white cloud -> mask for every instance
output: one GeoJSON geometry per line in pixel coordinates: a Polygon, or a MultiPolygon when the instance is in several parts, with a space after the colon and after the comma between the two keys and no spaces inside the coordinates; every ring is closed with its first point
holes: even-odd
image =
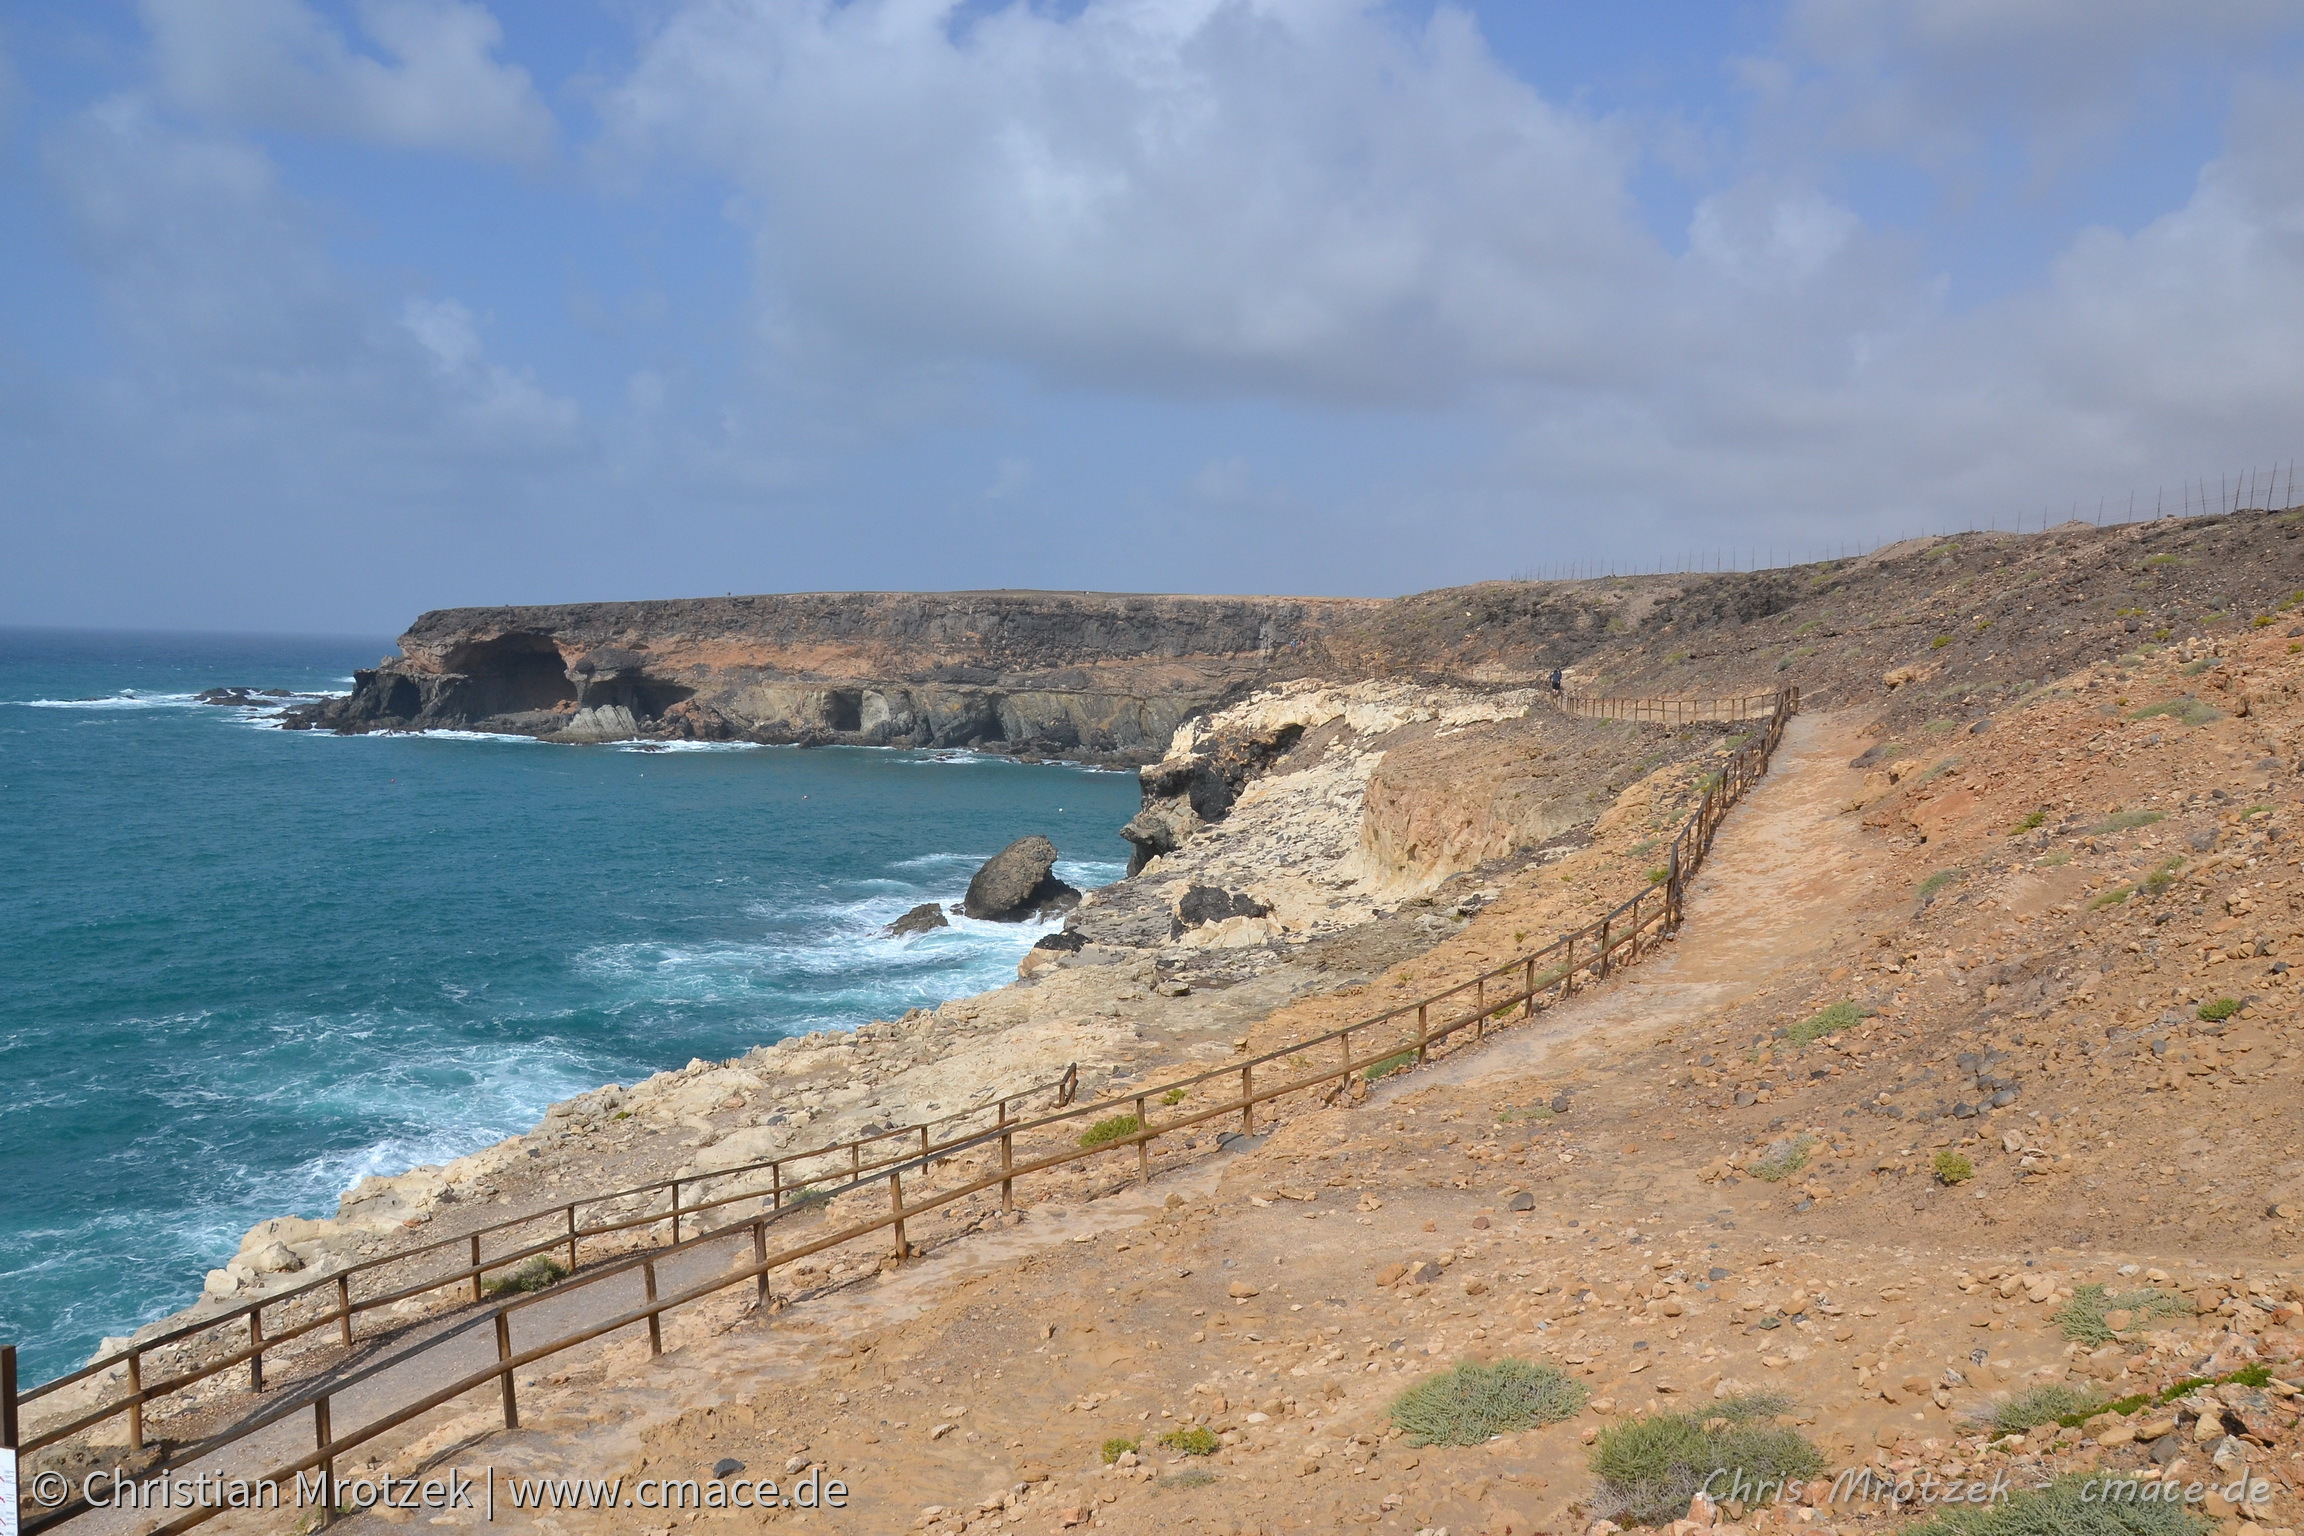
{"type": "Polygon", "coordinates": [[[1340,398],[1423,399],[1499,369],[1609,376],[1619,368],[1627,280],[1663,276],[1663,257],[1635,225],[1624,186],[1631,150],[1608,125],[1550,104],[1498,66],[1463,15],[1445,8],[1413,32],[1373,0],[1095,0],[1069,16],[1017,4],[961,25],[951,4],[910,0],[703,0],[682,7],[647,41],[637,70],[605,103],[620,150],[702,156],[735,179],[775,302],[858,343],[902,354],[997,355],[1069,381],[1177,392],[1274,389],[1340,398]]]}
{"type": "Polygon", "coordinates": [[[300,0],[142,0],[160,88],[170,103],[214,121],[278,127],[405,148],[443,150],[516,162],[533,162],[549,152],[555,124],[524,69],[495,59],[503,30],[486,7],[463,0],[362,0],[356,10],[367,39],[383,57],[357,51],[340,30],[300,0]]]}
{"type": "Polygon", "coordinates": [[[2299,16],[2291,0],[1939,0],[1794,0],[1785,21],[1784,44],[1795,71],[1759,67],[1752,81],[1800,100],[1802,124],[1830,123],[1832,148],[1886,152],[1939,170],[1985,151],[2000,135],[2013,135],[2042,175],[2101,144],[2175,91],[2180,72],[2206,64],[2224,72],[2247,61],[2269,35],[2294,28],[2299,16]]]}

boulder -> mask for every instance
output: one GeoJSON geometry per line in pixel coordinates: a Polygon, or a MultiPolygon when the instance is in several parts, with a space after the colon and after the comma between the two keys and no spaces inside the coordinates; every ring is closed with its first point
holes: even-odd
{"type": "Polygon", "coordinates": [[[919,934],[950,927],[949,921],[940,905],[933,902],[918,904],[899,917],[882,931],[886,936],[899,937],[919,934]]]}
{"type": "Polygon", "coordinates": [[[1246,893],[1232,893],[1213,886],[1195,885],[1188,888],[1177,904],[1175,933],[1181,934],[1184,929],[1222,921],[1234,917],[1264,917],[1270,912],[1269,906],[1246,893]]]}
{"type": "Polygon", "coordinates": [[[1048,917],[1078,906],[1082,893],[1053,875],[1053,865],[1059,853],[1055,845],[1044,836],[1033,835],[1019,840],[983,864],[971,880],[962,905],[963,914],[973,919],[1006,922],[1048,917]]]}

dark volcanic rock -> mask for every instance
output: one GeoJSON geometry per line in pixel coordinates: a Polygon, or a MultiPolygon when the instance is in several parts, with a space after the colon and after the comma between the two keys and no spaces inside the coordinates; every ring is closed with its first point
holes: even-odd
{"type": "Polygon", "coordinates": [[[1053,864],[1059,853],[1055,845],[1044,836],[1035,835],[1020,839],[982,865],[970,882],[962,907],[963,915],[980,920],[1019,922],[1071,909],[1081,901],[1078,890],[1053,876],[1053,864]]]}
{"type": "Polygon", "coordinates": [[[1246,893],[1230,893],[1214,886],[1194,885],[1187,890],[1177,905],[1178,930],[1224,920],[1235,916],[1258,917],[1267,915],[1271,908],[1246,893]]]}
{"type": "Polygon", "coordinates": [[[907,911],[884,929],[886,936],[898,937],[919,934],[950,927],[949,921],[940,905],[930,902],[920,904],[907,911]]]}

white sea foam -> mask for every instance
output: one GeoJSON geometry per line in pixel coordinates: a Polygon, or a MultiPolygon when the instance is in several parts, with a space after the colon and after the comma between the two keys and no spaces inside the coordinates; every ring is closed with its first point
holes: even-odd
{"type": "Polygon", "coordinates": [[[201,707],[201,702],[194,694],[140,694],[125,691],[115,695],[69,700],[45,699],[2,701],[30,708],[89,710],[125,710],[167,708],[201,707]]]}
{"type": "Polygon", "coordinates": [[[606,744],[614,750],[652,754],[674,752],[743,752],[763,750],[765,744],[746,741],[728,742],[678,741],[625,741],[606,744]]]}

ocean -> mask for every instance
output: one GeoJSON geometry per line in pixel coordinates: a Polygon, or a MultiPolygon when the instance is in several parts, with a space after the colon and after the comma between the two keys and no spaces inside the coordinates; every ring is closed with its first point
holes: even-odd
{"type": "Polygon", "coordinates": [[[340,737],[272,728],[264,712],[202,705],[191,694],[223,684],[335,693],[390,646],[373,640],[0,631],[0,1283],[0,1341],[17,1343],[27,1385],[74,1366],[112,1336],[187,1304],[254,1222],[276,1214],[326,1215],[357,1179],[451,1158],[528,1128],[554,1099],[818,1028],[843,1028],[1002,984],[1040,929],[966,921],[917,939],[883,939],[879,928],[917,902],[957,900],[978,862],[1019,836],[1043,832],[1063,850],[1058,873],[1086,888],[1119,878],[1127,850],[1116,830],[1138,806],[1134,776],[952,753],[838,748],[567,746],[474,735],[340,737]]]}

